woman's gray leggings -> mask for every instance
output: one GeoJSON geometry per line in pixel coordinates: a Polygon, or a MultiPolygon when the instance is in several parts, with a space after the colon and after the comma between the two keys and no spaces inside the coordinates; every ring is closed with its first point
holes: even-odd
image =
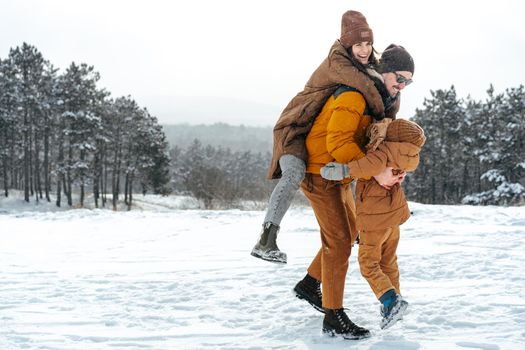
{"type": "Polygon", "coordinates": [[[306,167],[305,162],[301,159],[295,156],[286,154],[279,159],[279,164],[282,171],[282,176],[279,180],[271,195],[264,223],[270,222],[279,226],[283,217],[290,206],[294,196],[298,189],[305,175],[306,167]]]}

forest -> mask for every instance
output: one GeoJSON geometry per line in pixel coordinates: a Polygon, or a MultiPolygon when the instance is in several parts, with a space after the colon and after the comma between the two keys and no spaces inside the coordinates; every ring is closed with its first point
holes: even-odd
{"type": "Polygon", "coordinates": [[[91,193],[96,207],[111,205],[115,210],[123,193],[125,204],[130,208],[132,204],[132,194],[138,187],[142,192],[169,193],[169,157],[168,144],[160,124],[145,108],[141,108],[130,96],[112,98],[109,92],[96,86],[101,76],[88,64],[71,63],[62,74],[33,46],[25,44],[10,50],[8,57],[0,60],[0,174],[4,195],[8,197],[10,188],[23,191],[25,201],[53,201],[60,207],[65,200],[68,206],[84,207],[87,192],[91,193]],[[73,204],[73,194],[78,195],[78,203],[73,204]]]}
{"type": "Polygon", "coordinates": [[[463,99],[458,97],[453,86],[447,90],[431,91],[431,98],[425,99],[423,109],[416,109],[416,115],[412,119],[424,128],[427,140],[420,155],[421,162],[417,170],[407,178],[406,189],[408,199],[422,203],[443,204],[523,205],[525,201],[525,90],[522,86],[506,89],[504,93],[497,94],[491,85],[487,91],[487,98],[483,101],[477,101],[470,98],[463,99]]]}
{"type": "MultiPolygon", "coordinates": [[[[97,86],[100,76],[91,65],[72,63],[61,74],[33,45],[25,44],[10,50],[8,57],[0,60],[0,179],[4,196],[9,196],[11,190],[22,191],[25,200],[54,202],[57,206],[84,207],[87,198],[97,207],[112,207],[115,211],[121,201],[130,210],[135,193],[180,194],[193,196],[203,203],[204,208],[236,208],[249,201],[265,203],[276,183],[266,179],[271,153],[271,127],[263,128],[217,124],[211,126],[169,125],[161,126],[156,117],[135,102],[131,96],[112,97],[110,92],[97,86]]],[[[407,176],[404,186],[408,199],[416,202],[434,204],[521,205],[525,202],[525,90],[522,85],[497,94],[491,85],[484,101],[458,97],[453,86],[446,90],[430,91],[430,95],[411,119],[423,127],[428,140],[421,151],[421,162],[417,170],[407,176]]]]}

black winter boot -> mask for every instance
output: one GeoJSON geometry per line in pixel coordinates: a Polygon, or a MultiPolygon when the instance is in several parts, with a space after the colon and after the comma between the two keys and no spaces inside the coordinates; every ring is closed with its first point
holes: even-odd
{"type": "Polygon", "coordinates": [[[324,313],[324,309],[322,307],[322,298],[321,283],[309,275],[307,274],[302,280],[298,282],[294,288],[295,293],[297,298],[306,300],[309,303],[317,310],[324,313]]]}
{"type": "Polygon", "coordinates": [[[258,258],[269,261],[274,262],[283,263],[287,263],[287,257],[286,253],[280,251],[278,247],[276,242],[277,234],[279,230],[279,226],[269,222],[263,224],[263,228],[260,237],[258,241],[252,250],[251,255],[258,258]]]}
{"type": "Polygon", "coordinates": [[[348,317],[345,312],[343,308],[339,309],[325,309],[325,316],[323,322],[323,332],[331,336],[340,336],[344,338],[344,339],[353,340],[361,339],[370,337],[370,331],[364,328],[358,326],[353,323],[348,317]]]}

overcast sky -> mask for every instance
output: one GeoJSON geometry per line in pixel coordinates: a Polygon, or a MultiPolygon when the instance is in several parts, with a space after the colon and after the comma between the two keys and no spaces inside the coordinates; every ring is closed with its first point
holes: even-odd
{"type": "Polygon", "coordinates": [[[101,75],[100,85],[110,91],[114,97],[129,95],[159,118],[161,123],[208,123],[221,122],[250,125],[273,125],[288,102],[302,88],[313,71],[327,55],[331,45],[340,36],[340,16],[349,9],[362,11],[374,32],[376,49],[380,51],[393,42],[405,46],[415,59],[414,84],[404,90],[400,116],[410,117],[432,90],[448,88],[454,84],[460,97],[485,98],[489,84],[493,83],[497,92],[525,83],[525,0],[476,1],[444,0],[430,2],[418,0],[389,1],[349,0],[266,0],[262,1],[236,0],[139,1],[129,0],[0,0],[0,58],[7,57],[9,50],[26,42],[37,47],[45,58],[63,71],[71,62],[91,64],[101,75]]]}

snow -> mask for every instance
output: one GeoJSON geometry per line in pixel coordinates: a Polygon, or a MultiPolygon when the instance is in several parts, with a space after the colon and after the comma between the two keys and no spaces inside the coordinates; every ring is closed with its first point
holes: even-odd
{"type": "Polygon", "coordinates": [[[399,259],[403,295],[410,303],[408,316],[390,329],[380,330],[378,303],[359,272],[355,249],[351,258],[345,293],[345,301],[350,319],[374,333],[370,339],[353,342],[321,335],[322,315],[293,295],[292,288],[303,276],[320,243],[317,223],[310,208],[293,207],[284,219],[279,240],[280,248],[288,253],[288,265],[278,265],[255,259],[249,253],[257,238],[265,212],[233,210],[211,211],[193,209],[188,199],[136,195],[137,208],[129,212],[94,209],[58,210],[46,203],[25,205],[18,199],[0,199],[0,349],[349,349],[525,349],[525,311],[523,267],[525,263],[525,211],[523,207],[434,206],[409,203],[414,215],[402,228],[399,259]]]}

